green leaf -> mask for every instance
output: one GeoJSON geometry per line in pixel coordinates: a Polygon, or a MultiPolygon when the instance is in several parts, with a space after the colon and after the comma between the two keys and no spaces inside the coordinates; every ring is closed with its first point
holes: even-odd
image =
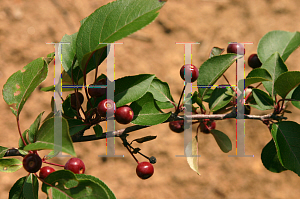
{"type": "Polygon", "coordinates": [[[30,127],[28,130],[29,130],[28,133],[28,138],[30,139],[28,139],[30,143],[33,143],[35,140],[36,133],[37,133],[40,126],[41,118],[42,120],[42,115],[43,115],[45,111],[43,111],[43,112],[39,114],[34,122],[30,127]]]}
{"type": "Polygon", "coordinates": [[[93,127],[96,137],[98,137],[102,136],[103,132],[103,131],[102,127],[98,124],[97,124],[94,126],[93,127]]]}
{"type": "Polygon", "coordinates": [[[38,198],[38,190],[39,186],[37,178],[32,172],[27,178],[24,184],[23,189],[23,194],[26,199],[28,198],[29,199],[29,198],[36,199],[38,198]]]}
{"type": "MultiPolygon", "coordinates": [[[[66,34],[62,37],[61,42],[64,43],[70,43],[68,44],[63,44],[62,47],[62,65],[64,69],[64,71],[69,75],[67,76],[72,77],[72,72],[73,74],[73,78],[76,84],[78,79],[79,79],[84,76],[83,75],[77,59],[74,65],[73,69],[71,68],[76,54],[76,41],[78,33],[77,31],[75,34],[69,35],[66,34]]],[[[65,85],[66,81],[62,81],[62,84],[65,85]]]]}
{"type": "Polygon", "coordinates": [[[232,145],[231,141],[227,135],[222,132],[218,130],[212,129],[211,132],[215,139],[217,143],[221,150],[225,153],[227,153],[232,150],[232,145]]]}
{"type": "Polygon", "coordinates": [[[274,84],[277,79],[280,75],[288,70],[284,62],[278,53],[279,52],[276,52],[270,56],[268,60],[261,66],[261,68],[266,69],[269,73],[271,75],[272,79],[273,80],[269,81],[262,82],[264,86],[270,95],[273,97],[276,95],[276,92],[274,88],[274,84]]]}
{"type": "Polygon", "coordinates": [[[219,110],[227,105],[231,101],[233,97],[232,96],[233,92],[231,88],[227,87],[225,88],[215,88],[210,98],[209,105],[210,110],[213,112],[219,110]],[[230,94],[227,94],[228,93],[230,94]]]}
{"type": "Polygon", "coordinates": [[[210,53],[209,59],[210,58],[214,56],[217,56],[223,53],[225,49],[224,48],[214,47],[213,47],[210,53]]]}
{"type": "Polygon", "coordinates": [[[235,61],[237,58],[242,57],[235,54],[228,53],[230,54],[215,56],[209,59],[202,64],[199,69],[199,74],[200,74],[197,80],[197,82],[198,90],[202,100],[204,101],[203,96],[207,93],[210,88],[223,74],[235,61]],[[209,86],[211,86],[210,87],[206,87],[209,86]]]}
{"type": "Polygon", "coordinates": [[[155,100],[162,102],[167,102],[171,101],[174,102],[174,101],[170,92],[170,89],[168,84],[155,77],[151,83],[150,88],[149,86],[148,92],[152,93],[153,96],[155,100]]]}
{"type": "Polygon", "coordinates": [[[145,136],[145,137],[134,139],[132,142],[136,141],[138,143],[142,143],[153,140],[154,138],[155,140],[157,136],[145,136]]]}
{"type": "Polygon", "coordinates": [[[139,125],[154,125],[159,124],[165,121],[170,117],[171,113],[162,113],[161,111],[155,102],[155,101],[152,94],[148,92],[143,96],[143,97],[136,101],[132,103],[131,104],[130,106],[135,114],[133,119],[131,123],[139,125]]]}
{"type": "Polygon", "coordinates": [[[67,122],[68,120],[69,130],[70,136],[71,136],[77,133],[87,127],[87,124],[86,124],[82,121],[78,119],[68,119],[67,122]]]}
{"type": "Polygon", "coordinates": [[[3,158],[5,154],[8,150],[8,149],[9,148],[0,146],[0,158],[3,158]]]}
{"type": "Polygon", "coordinates": [[[174,105],[170,102],[165,102],[155,101],[155,102],[160,109],[165,109],[174,108],[174,105]]]}
{"type": "Polygon", "coordinates": [[[33,91],[44,81],[47,76],[48,69],[47,64],[43,58],[38,58],[27,65],[21,70],[18,71],[9,77],[7,81],[3,87],[3,97],[5,101],[10,107],[14,115],[18,117],[25,103],[33,91]]]}
{"type": "Polygon", "coordinates": [[[86,63],[93,52],[105,46],[98,43],[112,43],[121,39],[141,29],[153,21],[158,15],[158,10],[165,4],[155,0],[118,0],[107,4],[103,6],[98,9],[87,18],[81,26],[77,36],[76,46],[77,46],[76,52],[78,60],[82,68],[86,65],[86,63]]]}
{"type": "Polygon", "coordinates": [[[49,193],[52,192],[52,198],[82,198],[97,199],[101,198],[106,199],[114,199],[116,198],[110,189],[100,180],[92,176],[87,175],[83,174],[75,174],[70,171],[66,170],[59,170],[49,174],[45,180],[47,184],[43,183],[42,187],[42,191],[46,193],[49,197],[49,193]]]}
{"type": "Polygon", "coordinates": [[[264,63],[273,53],[278,52],[284,61],[288,58],[291,53],[299,47],[300,43],[300,33],[298,32],[289,32],[285,31],[275,30],[276,31],[271,31],[262,37],[258,44],[257,51],[258,56],[261,62],[264,63]]]}
{"type": "MultiPolygon", "coordinates": [[[[199,107],[203,107],[201,108],[206,111],[206,109],[202,102],[201,98],[198,96],[198,92],[196,91],[195,91],[192,96],[192,104],[196,103],[199,107]]],[[[208,101],[210,97],[211,96],[209,96],[208,101]]]]}
{"type": "MultiPolygon", "coordinates": [[[[262,68],[255,68],[257,69],[253,69],[247,76],[245,80],[245,88],[252,84],[259,82],[267,81],[271,81],[272,79],[271,75],[269,73],[266,69],[262,68]]],[[[245,89],[241,89],[239,90],[243,90],[245,89]]],[[[241,85],[240,83],[239,85],[241,85]]]]}
{"type": "MultiPolygon", "coordinates": [[[[26,130],[22,133],[22,137],[23,137],[26,144],[26,145],[29,144],[28,139],[28,132],[29,130],[28,129],[26,130]]],[[[25,147],[25,146],[22,139],[21,138],[20,136],[19,141],[19,148],[22,149],[25,147]]]]}
{"type": "Polygon", "coordinates": [[[189,142],[185,149],[185,156],[186,154],[188,164],[192,170],[194,170],[198,175],[202,175],[199,173],[198,166],[198,140],[196,135],[192,140],[193,141],[189,142]]]}
{"type": "Polygon", "coordinates": [[[23,194],[23,187],[25,183],[27,176],[23,177],[17,180],[10,190],[9,193],[9,199],[25,199],[24,195],[23,194]]]}
{"type": "Polygon", "coordinates": [[[104,182],[99,179],[95,177],[90,175],[80,174],[75,174],[76,178],[80,180],[88,180],[92,181],[96,183],[100,186],[103,191],[104,192],[105,192],[108,199],[114,199],[116,198],[114,194],[104,182]]]}
{"type": "MultiPolygon", "coordinates": [[[[54,150],[54,123],[54,118],[50,118],[43,123],[36,135],[36,142],[28,145],[24,147],[24,150],[37,150],[50,149],[54,150]]],[[[56,133],[61,136],[62,142],[62,146],[56,146],[58,147],[62,147],[62,152],[68,153],[69,154],[73,156],[77,156],[74,150],[73,143],[69,134],[69,128],[67,120],[63,118],[61,118],[62,126],[62,131],[60,132],[55,132],[56,133]]],[[[60,119],[59,117],[56,119],[60,119]]]]}
{"type": "Polygon", "coordinates": [[[287,169],[283,167],[279,160],[276,149],[275,144],[273,140],[273,138],[263,149],[261,154],[261,158],[262,162],[266,169],[267,169],[272,172],[279,173],[283,171],[287,170],[287,169]]]}
{"type": "Polygon", "coordinates": [[[116,108],[127,104],[137,100],[143,96],[148,90],[155,76],[156,75],[146,74],[139,74],[141,75],[131,76],[126,76],[115,81],[115,93],[114,100],[116,104],[116,108]]]}
{"type": "Polygon", "coordinates": [[[275,87],[276,92],[283,98],[285,98],[290,91],[300,84],[300,71],[289,71],[280,75],[277,79],[274,85],[275,87]]]}
{"type": "MultiPolygon", "coordinates": [[[[66,71],[63,71],[61,75],[62,75],[62,86],[71,86],[73,85],[72,80],[69,75],[68,75],[66,71]]],[[[55,86],[53,85],[50,86],[41,88],[40,90],[45,92],[54,91],[55,91],[55,86]]],[[[62,88],[62,92],[69,91],[74,91],[74,88],[72,87],[67,88],[63,87],[62,88]]],[[[78,83],[76,84],[79,85],[83,85],[83,79],[84,81],[83,77],[81,78],[80,78],[78,83]]],[[[78,90],[82,90],[82,88],[78,88],[78,90]]]]}
{"type": "Polygon", "coordinates": [[[261,109],[259,110],[265,110],[274,109],[274,102],[272,98],[266,93],[263,91],[262,90],[253,88],[252,91],[253,96],[257,104],[261,109]]]}
{"type": "Polygon", "coordinates": [[[11,173],[16,171],[23,167],[22,163],[19,159],[11,158],[1,158],[0,161],[0,171],[2,172],[11,173]]]}
{"type": "Polygon", "coordinates": [[[300,109],[300,86],[299,84],[293,92],[291,99],[297,100],[299,101],[292,101],[292,104],[299,109],[300,109]]]}
{"type": "Polygon", "coordinates": [[[69,94],[67,98],[64,101],[62,105],[63,110],[64,114],[65,117],[74,118],[77,114],[76,110],[74,110],[71,106],[71,94],[69,94]]]}
{"type": "Polygon", "coordinates": [[[283,121],[281,122],[272,124],[271,127],[271,133],[274,140],[279,160],[283,167],[296,173],[300,176],[300,150],[299,146],[300,134],[300,126],[298,123],[291,121],[283,121]]]}

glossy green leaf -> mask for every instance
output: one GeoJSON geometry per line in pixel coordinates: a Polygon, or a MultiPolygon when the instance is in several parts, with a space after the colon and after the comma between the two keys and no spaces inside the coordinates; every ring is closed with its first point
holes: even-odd
{"type": "Polygon", "coordinates": [[[80,180],[89,180],[94,182],[98,184],[101,188],[105,194],[102,195],[107,195],[105,196],[109,199],[114,199],[116,198],[114,194],[104,182],[97,178],[93,176],[89,175],[75,174],[76,178],[80,180]]]}
{"type": "Polygon", "coordinates": [[[68,119],[67,122],[68,120],[69,130],[70,136],[71,136],[75,134],[84,129],[87,125],[82,121],[78,119],[68,119]]]}
{"type": "Polygon", "coordinates": [[[277,79],[274,85],[275,87],[276,92],[283,98],[285,98],[290,91],[300,84],[300,71],[289,71],[280,75],[277,79]]]}
{"type": "Polygon", "coordinates": [[[151,83],[150,88],[149,86],[148,92],[152,93],[153,96],[155,100],[162,102],[167,102],[171,101],[175,102],[174,101],[170,92],[170,89],[168,84],[155,77],[151,83]]]}
{"type": "MultiPolygon", "coordinates": [[[[54,140],[54,118],[50,118],[43,123],[36,135],[36,142],[28,145],[24,147],[24,150],[37,150],[50,149],[54,150],[54,145],[55,145],[54,140]]],[[[60,132],[55,132],[56,133],[60,136],[61,136],[62,141],[62,145],[60,146],[56,146],[57,147],[62,147],[62,152],[68,153],[69,154],[73,156],[77,156],[74,150],[73,143],[69,134],[69,126],[67,120],[63,118],[61,118],[62,126],[62,131],[60,132]]],[[[56,119],[60,119],[59,117],[56,119]]]]}
{"type": "Polygon", "coordinates": [[[9,148],[0,146],[0,158],[3,158],[8,149],[9,148]]]}
{"type": "Polygon", "coordinates": [[[153,140],[157,138],[157,136],[146,136],[144,137],[135,139],[131,142],[135,142],[134,141],[138,143],[142,143],[153,140]]]}
{"type": "Polygon", "coordinates": [[[102,136],[103,132],[103,131],[102,127],[98,124],[94,125],[96,126],[93,126],[94,131],[96,136],[98,137],[102,136]]]}
{"type": "Polygon", "coordinates": [[[9,173],[14,172],[18,170],[23,167],[22,163],[23,162],[18,159],[12,158],[1,158],[0,161],[0,171],[3,172],[9,173]]]}
{"type": "Polygon", "coordinates": [[[152,94],[148,92],[143,97],[136,101],[132,103],[131,103],[130,107],[131,107],[134,113],[134,117],[131,123],[139,125],[154,125],[159,124],[165,121],[170,117],[171,113],[162,113],[159,108],[155,102],[155,101],[152,94]]]}
{"type": "MultiPolygon", "coordinates": [[[[74,58],[76,54],[76,41],[78,33],[77,31],[75,34],[69,35],[65,34],[62,38],[60,42],[66,44],[62,44],[62,48],[61,52],[62,56],[62,60],[61,62],[65,72],[70,76],[68,77],[72,77],[72,72],[73,74],[73,78],[76,83],[76,80],[81,78],[82,76],[83,78],[83,74],[79,66],[77,59],[76,58],[75,63],[73,69],[71,67],[74,60],[74,58]]],[[[62,84],[65,85],[64,81],[62,81],[62,84]]]]}
{"type": "Polygon", "coordinates": [[[209,59],[210,58],[214,56],[217,56],[223,53],[225,49],[224,48],[214,47],[213,47],[210,53],[209,59]]]}
{"type": "Polygon", "coordinates": [[[92,176],[87,175],[83,174],[75,174],[70,171],[66,170],[61,170],[51,173],[45,180],[48,184],[43,183],[42,187],[42,191],[46,193],[49,197],[51,191],[53,198],[82,198],[97,199],[101,198],[106,199],[114,199],[116,198],[110,189],[100,180],[92,176]]]}
{"type": "Polygon", "coordinates": [[[30,127],[28,133],[29,142],[32,143],[35,141],[35,136],[38,131],[38,129],[39,129],[42,117],[42,115],[43,115],[45,111],[44,111],[38,115],[34,122],[30,127]]]}
{"type": "Polygon", "coordinates": [[[231,141],[227,135],[222,132],[218,130],[212,129],[211,132],[215,139],[217,143],[221,150],[225,153],[227,153],[232,150],[232,145],[231,141]]]}
{"type": "Polygon", "coordinates": [[[215,88],[210,98],[209,105],[210,110],[213,112],[219,110],[227,105],[231,101],[233,97],[232,96],[233,92],[231,88],[227,87],[223,88],[215,88]]]}
{"type": "Polygon", "coordinates": [[[203,100],[203,96],[207,93],[210,88],[206,86],[212,86],[225,72],[235,61],[236,59],[242,57],[235,54],[228,53],[230,54],[215,56],[209,59],[202,64],[199,69],[199,74],[200,74],[197,80],[197,84],[199,93],[203,100]]]}
{"type": "Polygon", "coordinates": [[[43,58],[38,58],[27,65],[21,70],[18,71],[9,77],[7,81],[3,87],[3,97],[5,101],[10,107],[14,115],[17,117],[20,113],[25,103],[33,91],[44,81],[47,76],[48,68],[47,64],[43,58]]]}
{"type": "Polygon", "coordinates": [[[298,85],[293,92],[291,99],[297,100],[299,101],[292,101],[292,104],[299,109],[300,109],[300,85],[298,85]]]}
{"type": "MultiPolygon", "coordinates": [[[[23,137],[26,144],[26,145],[29,144],[28,139],[28,132],[29,130],[28,129],[26,130],[22,133],[22,137],[23,137]]],[[[21,138],[20,136],[19,141],[19,148],[22,149],[25,147],[25,146],[22,139],[21,138]]]]}
{"type": "MultiPolygon", "coordinates": [[[[245,80],[245,88],[252,84],[259,82],[267,81],[271,81],[272,79],[271,75],[269,73],[266,69],[262,68],[255,68],[257,69],[253,69],[247,76],[245,80]]],[[[245,89],[241,89],[239,90],[243,90],[245,89]]]]}
{"type": "Polygon", "coordinates": [[[69,94],[67,98],[64,101],[62,105],[64,116],[70,118],[74,118],[77,114],[76,110],[74,110],[71,106],[71,94],[69,94]]]}
{"type": "MultiPolygon", "coordinates": [[[[167,101],[169,102],[165,102],[155,101],[155,102],[160,109],[165,109],[174,108],[174,106],[171,102],[167,101]]],[[[176,103],[175,104],[176,106],[176,103]]]]}
{"type": "Polygon", "coordinates": [[[262,82],[264,86],[270,95],[274,97],[276,95],[276,91],[274,88],[274,84],[278,77],[283,73],[287,71],[288,71],[287,67],[284,62],[280,56],[278,52],[274,52],[276,53],[272,54],[261,67],[262,69],[266,69],[269,73],[271,75],[272,79],[271,81],[266,81],[262,82]]]}
{"type": "Polygon", "coordinates": [[[274,30],[276,31],[271,31],[264,35],[260,40],[258,44],[257,51],[258,56],[260,60],[263,64],[273,53],[278,52],[284,61],[288,58],[291,53],[299,47],[300,43],[300,33],[298,32],[290,32],[278,30],[274,30]]]}
{"type": "Polygon", "coordinates": [[[86,63],[93,52],[103,47],[104,46],[98,43],[112,43],[121,39],[131,34],[144,27],[153,21],[158,15],[158,10],[165,4],[156,0],[118,0],[107,4],[103,6],[98,9],[87,18],[81,26],[77,36],[76,46],[77,46],[76,52],[78,60],[82,68],[86,63]]]}
{"type": "Polygon", "coordinates": [[[131,76],[126,76],[116,80],[115,83],[115,93],[114,100],[116,104],[116,108],[127,104],[137,100],[143,96],[148,90],[155,76],[156,75],[146,74],[139,74],[141,75],[131,76]]]}
{"type": "Polygon", "coordinates": [[[287,169],[283,167],[279,160],[276,149],[275,144],[273,140],[273,138],[263,149],[261,154],[261,158],[262,162],[266,169],[267,169],[272,172],[279,173],[283,171],[287,170],[287,169]]]}
{"type": "Polygon", "coordinates": [[[193,170],[199,175],[201,175],[198,169],[198,140],[196,135],[192,140],[193,141],[189,142],[185,149],[185,156],[186,154],[188,164],[192,170],[193,170]]]}
{"type": "Polygon", "coordinates": [[[281,122],[272,124],[271,127],[271,132],[273,139],[274,139],[277,152],[280,163],[287,169],[292,171],[296,173],[300,176],[300,150],[299,146],[300,136],[300,126],[298,123],[291,121],[283,121],[281,122]]]}
{"type": "Polygon", "coordinates": [[[263,91],[262,90],[253,88],[252,91],[253,96],[257,104],[260,108],[260,110],[267,110],[272,109],[274,108],[273,104],[274,106],[274,102],[273,100],[268,94],[263,91]]]}
{"type": "Polygon", "coordinates": [[[38,198],[38,194],[39,184],[36,176],[32,173],[27,176],[27,177],[23,187],[23,194],[26,199],[29,198],[36,199],[38,198]]]}
{"type": "Polygon", "coordinates": [[[26,181],[27,176],[26,176],[24,177],[23,177],[17,180],[15,183],[11,188],[9,192],[9,199],[25,199],[24,195],[23,194],[23,188],[26,181]]]}

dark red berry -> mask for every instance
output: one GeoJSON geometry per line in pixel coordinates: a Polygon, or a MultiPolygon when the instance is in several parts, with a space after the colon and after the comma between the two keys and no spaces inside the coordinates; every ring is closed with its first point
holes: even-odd
{"type": "MultiPolygon", "coordinates": [[[[106,94],[106,88],[93,88],[89,87],[88,90],[89,95],[92,97],[100,97],[106,94]]],[[[97,82],[98,83],[91,85],[94,86],[98,86],[107,85],[107,79],[105,78],[101,79],[97,82]]]]}
{"type": "Polygon", "coordinates": [[[42,159],[38,156],[40,155],[34,154],[30,154],[26,155],[23,159],[23,165],[24,169],[30,173],[35,173],[40,170],[42,163],[42,159]]]}
{"type": "Polygon", "coordinates": [[[227,53],[233,53],[243,55],[245,54],[245,49],[243,44],[239,43],[230,43],[227,48],[227,53]]]}
{"type": "Polygon", "coordinates": [[[252,68],[254,69],[257,68],[261,67],[262,64],[259,59],[257,54],[251,54],[248,59],[248,65],[252,68]]]}
{"type": "Polygon", "coordinates": [[[211,132],[209,131],[216,128],[216,124],[215,121],[211,121],[209,120],[207,121],[201,122],[200,125],[200,131],[206,134],[208,134],[211,132]]]}
{"type": "Polygon", "coordinates": [[[64,169],[69,170],[76,174],[84,174],[85,170],[85,166],[82,160],[78,158],[72,158],[68,160],[64,167],[64,169]]]}
{"type": "Polygon", "coordinates": [[[142,163],[138,163],[138,165],[136,169],[136,172],[138,176],[142,179],[146,179],[150,178],[153,174],[154,172],[154,168],[152,164],[148,162],[140,162],[142,163]]]}
{"type": "Polygon", "coordinates": [[[134,115],[134,113],[130,106],[126,105],[123,106],[118,108],[117,109],[115,113],[115,118],[118,123],[122,124],[126,124],[130,123],[133,119],[134,115]]]}
{"type": "Polygon", "coordinates": [[[97,107],[98,113],[101,115],[99,116],[106,117],[106,114],[108,110],[113,110],[114,114],[116,111],[116,109],[115,102],[110,99],[106,99],[102,100],[98,105],[97,107]]]}
{"type": "Polygon", "coordinates": [[[77,94],[79,102],[76,106],[77,97],[76,99],[76,93],[71,94],[71,107],[74,109],[76,109],[77,106],[79,108],[83,102],[84,101],[84,97],[82,93],[78,92],[77,94]]]}
{"type": "Polygon", "coordinates": [[[46,167],[42,167],[40,170],[39,177],[43,179],[44,179],[51,173],[55,171],[55,169],[49,166],[44,166],[46,167]]]}
{"type": "Polygon", "coordinates": [[[199,71],[198,70],[195,66],[190,64],[185,64],[187,65],[183,65],[180,70],[180,75],[183,80],[185,80],[185,68],[189,69],[191,72],[191,82],[193,82],[197,80],[199,75],[199,71]]]}
{"type": "Polygon", "coordinates": [[[169,127],[173,132],[180,133],[184,131],[184,120],[180,120],[176,121],[173,121],[169,122],[169,127]]]}

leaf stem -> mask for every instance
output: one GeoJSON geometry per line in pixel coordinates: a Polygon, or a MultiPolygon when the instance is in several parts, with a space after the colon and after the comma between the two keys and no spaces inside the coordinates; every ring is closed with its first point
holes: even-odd
{"type": "Polygon", "coordinates": [[[17,120],[17,124],[19,133],[20,136],[25,147],[27,145],[24,138],[23,138],[20,127],[19,118],[19,114],[16,119],[17,120]]]}

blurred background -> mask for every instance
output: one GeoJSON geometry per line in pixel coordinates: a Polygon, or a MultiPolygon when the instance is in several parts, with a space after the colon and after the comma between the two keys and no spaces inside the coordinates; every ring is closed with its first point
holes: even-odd
{"type": "MultiPolygon", "coordinates": [[[[235,154],[235,120],[217,121],[216,129],[221,130],[229,136],[233,144],[233,150],[225,155],[218,147],[212,135],[199,134],[199,168],[200,176],[190,169],[185,158],[175,157],[184,153],[184,146],[183,134],[172,133],[166,123],[131,133],[128,140],[148,135],[157,135],[157,139],[147,143],[133,145],[141,148],[144,154],[157,157],[154,175],[147,180],[140,180],[135,173],[136,163],[122,145],[120,139],[116,139],[116,155],[126,155],[122,158],[101,158],[97,156],[105,154],[105,140],[74,144],[78,157],[83,159],[86,165],[86,174],[94,175],[106,183],[115,194],[118,199],[155,199],[159,198],[190,199],[255,199],[293,199],[299,197],[300,191],[298,187],[300,179],[295,173],[288,171],[276,174],[265,169],[260,158],[262,149],[270,141],[271,136],[265,125],[257,121],[246,121],[245,150],[245,155],[254,155],[254,157],[227,157],[235,154]]],[[[193,45],[192,52],[193,56],[192,63],[198,67],[208,58],[211,48],[215,46],[226,48],[229,42],[253,42],[252,46],[247,44],[245,58],[255,52],[260,38],[271,30],[300,31],[300,1],[296,0],[277,1],[273,0],[254,0],[250,1],[236,0],[191,0],[187,1],[169,0],[160,11],[158,18],[148,26],[127,38],[122,39],[123,45],[116,45],[115,54],[115,79],[125,76],[146,73],[156,74],[159,79],[169,84],[174,100],[178,101],[184,83],[179,76],[179,71],[184,62],[184,46],[174,42],[200,42],[200,45],[193,45]]],[[[106,0],[96,1],[64,0],[66,1],[50,0],[43,1],[35,0],[28,1],[16,0],[0,0],[0,84],[2,89],[9,76],[21,69],[30,62],[39,57],[43,57],[54,51],[54,46],[45,44],[49,42],[59,42],[65,34],[72,34],[78,31],[80,25],[79,21],[88,16],[98,8],[112,1],[106,0]]],[[[21,128],[22,132],[30,126],[38,115],[45,110],[44,119],[50,111],[51,92],[45,93],[37,89],[27,101],[20,116],[21,128]]],[[[16,121],[7,104],[1,99],[0,106],[1,111],[0,118],[0,146],[17,147],[18,137],[16,121]]],[[[27,174],[23,168],[14,173],[0,173],[0,198],[7,198],[10,189],[17,179],[27,174]]],[[[300,50],[298,49],[286,61],[289,70],[299,70],[300,50]]],[[[47,78],[40,87],[53,85],[54,69],[53,61],[49,67],[49,74],[47,78]]],[[[300,123],[300,111],[289,105],[289,110],[294,113],[287,115],[289,119],[300,123]]],[[[225,74],[231,83],[235,85],[235,68],[233,65],[225,74]]],[[[53,158],[52,162],[64,164],[69,158],[53,158]]],[[[106,73],[106,62],[100,66],[100,73],[106,73]]],[[[251,114],[265,114],[270,112],[252,110],[251,114]]],[[[93,83],[93,73],[91,73],[87,83],[93,83]]],[[[125,127],[116,123],[116,130],[125,127]]],[[[246,75],[251,70],[246,63],[246,75]]],[[[218,84],[225,84],[225,80],[221,78],[218,84]]],[[[39,198],[46,198],[45,194],[41,192],[39,198]]],[[[147,161],[141,156],[137,156],[140,161],[147,161]]]]}

